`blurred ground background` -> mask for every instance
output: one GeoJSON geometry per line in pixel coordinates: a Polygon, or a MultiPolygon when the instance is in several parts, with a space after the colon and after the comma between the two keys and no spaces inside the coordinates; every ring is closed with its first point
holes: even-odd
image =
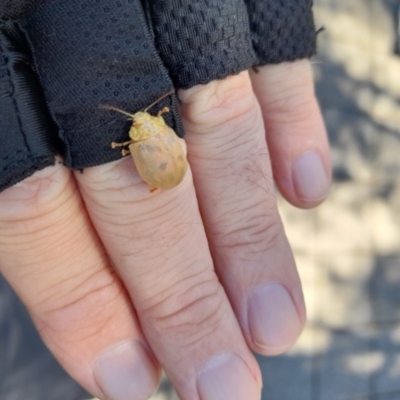
{"type": "MultiPolygon", "coordinates": [[[[317,92],[329,132],[334,166],[334,182],[329,199],[319,209],[308,211],[297,210],[279,198],[281,214],[296,258],[303,283],[308,311],[308,323],[299,341],[287,355],[272,358],[258,357],[264,377],[263,400],[400,400],[400,57],[393,54],[396,43],[396,25],[400,0],[314,0],[317,27],[323,26],[327,29],[319,35],[319,55],[313,59],[317,92]]],[[[68,378],[45,349],[33,328],[25,311],[5,282],[0,279],[0,400],[82,400],[90,397],[68,378]]],[[[179,400],[167,381],[163,381],[159,391],[151,400],[179,400]]]]}

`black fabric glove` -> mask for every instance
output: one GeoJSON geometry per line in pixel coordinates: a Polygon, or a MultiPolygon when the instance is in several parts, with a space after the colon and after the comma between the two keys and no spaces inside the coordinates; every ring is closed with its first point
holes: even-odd
{"type": "MultiPolygon", "coordinates": [[[[312,15],[312,0],[45,0],[3,0],[0,4],[0,190],[7,188],[38,170],[54,163],[54,156],[61,153],[67,166],[75,170],[101,164],[120,158],[120,151],[111,149],[110,142],[125,140],[131,123],[124,118],[98,107],[102,104],[114,106],[130,112],[139,111],[172,89],[185,88],[223,78],[254,66],[293,60],[312,56],[315,51],[315,32],[312,15]]],[[[170,96],[159,102],[154,112],[167,105],[172,111],[165,115],[166,122],[182,137],[183,132],[177,108],[177,96],[170,96]]]]}

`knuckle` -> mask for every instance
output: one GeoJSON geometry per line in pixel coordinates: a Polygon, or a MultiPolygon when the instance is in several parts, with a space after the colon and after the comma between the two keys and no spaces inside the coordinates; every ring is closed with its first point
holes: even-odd
{"type": "Polygon", "coordinates": [[[83,182],[82,189],[86,191],[89,191],[94,193],[107,191],[112,192],[119,192],[125,189],[134,187],[142,183],[141,179],[135,168],[133,161],[131,157],[125,157],[119,160],[105,164],[86,169],[83,174],[76,174],[78,181],[83,182]]]}
{"type": "Polygon", "coordinates": [[[183,95],[183,103],[182,110],[183,118],[190,128],[190,130],[199,133],[206,133],[218,126],[231,122],[236,125],[238,120],[247,116],[254,107],[255,101],[250,80],[247,73],[242,73],[238,75],[229,77],[221,81],[214,81],[207,85],[197,87],[189,90],[187,94],[183,95]]]}
{"type": "Polygon", "coordinates": [[[181,282],[163,293],[148,300],[140,311],[143,317],[151,322],[154,329],[167,336],[173,337],[180,336],[183,345],[187,345],[193,342],[199,341],[220,325],[220,321],[225,313],[225,299],[222,288],[213,271],[198,274],[185,279],[181,282]]]}
{"type": "MultiPolygon", "coordinates": [[[[86,202],[90,204],[91,209],[93,212],[97,211],[101,214],[111,212],[111,210],[118,211],[114,205],[120,204],[120,210],[124,207],[131,207],[133,203],[141,204],[155,195],[150,191],[149,186],[140,176],[136,168],[132,157],[128,156],[120,160],[86,169],[83,174],[76,173],[76,177],[79,183],[80,189],[86,202]]],[[[191,182],[187,180],[186,185],[191,182]]]]}
{"type": "Polygon", "coordinates": [[[261,75],[261,80],[255,78],[255,81],[261,83],[255,86],[255,91],[258,92],[260,101],[265,115],[267,116],[266,121],[267,125],[271,122],[279,122],[282,124],[303,124],[308,121],[315,119],[315,115],[319,112],[314,89],[314,85],[311,66],[308,60],[301,60],[293,63],[284,63],[276,65],[264,66],[261,75]]]}
{"type": "Polygon", "coordinates": [[[4,191],[0,195],[0,221],[8,222],[12,223],[30,219],[47,214],[60,205],[60,202],[64,201],[65,188],[72,183],[71,179],[71,175],[65,167],[57,163],[55,166],[45,168],[4,191]]]}

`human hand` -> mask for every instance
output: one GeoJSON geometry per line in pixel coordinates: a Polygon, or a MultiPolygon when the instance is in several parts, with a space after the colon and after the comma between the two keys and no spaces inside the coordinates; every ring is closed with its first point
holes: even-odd
{"type": "Polygon", "coordinates": [[[164,368],[182,399],[256,399],[259,395],[261,380],[259,369],[249,349],[268,355],[284,352],[299,336],[305,317],[305,309],[298,276],[276,207],[272,175],[285,198],[297,206],[307,208],[319,204],[328,192],[330,167],[326,136],[313,91],[311,69],[307,60],[259,68],[257,73],[251,71],[179,92],[190,168],[183,182],[173,190],[152,192],[137,174],[130,158],[86,169],[83,174],[71,172],[60,164],[46,168],[0,194],[0,268],[27,306],[46,343],[70,374],[96,396],[114,399],[147,399],[158,383],[159,365],[164,368]]]}

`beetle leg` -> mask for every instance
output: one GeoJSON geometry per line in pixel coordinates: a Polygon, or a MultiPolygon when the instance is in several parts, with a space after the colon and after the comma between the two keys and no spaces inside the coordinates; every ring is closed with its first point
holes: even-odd
{"type": "Polygon", "coordinates": [[[163,114],[167,113],[171,110],[167,107],[165,107],[159,111],[157,115],[158,117],[162,115],[163,114]]]}
{"type": "Polygon", "coordinates": [[[130,150],[126,149],[123,149],[121,152],[122,156],[125,156],[131,154],[130,150]]]}
{"type": "Polygon", "coordinates": [[[152,187],[150,190],[151,193],[155,192],[158,188],[156,187],[152,187]]]}
{"type": "Polygon", "coordinates": [[[131,140],[129,141],[128,141],[120,143],[112,142],[111,145],[112,148],[121,147],[127,146],[135,142],[131,140]]]}

